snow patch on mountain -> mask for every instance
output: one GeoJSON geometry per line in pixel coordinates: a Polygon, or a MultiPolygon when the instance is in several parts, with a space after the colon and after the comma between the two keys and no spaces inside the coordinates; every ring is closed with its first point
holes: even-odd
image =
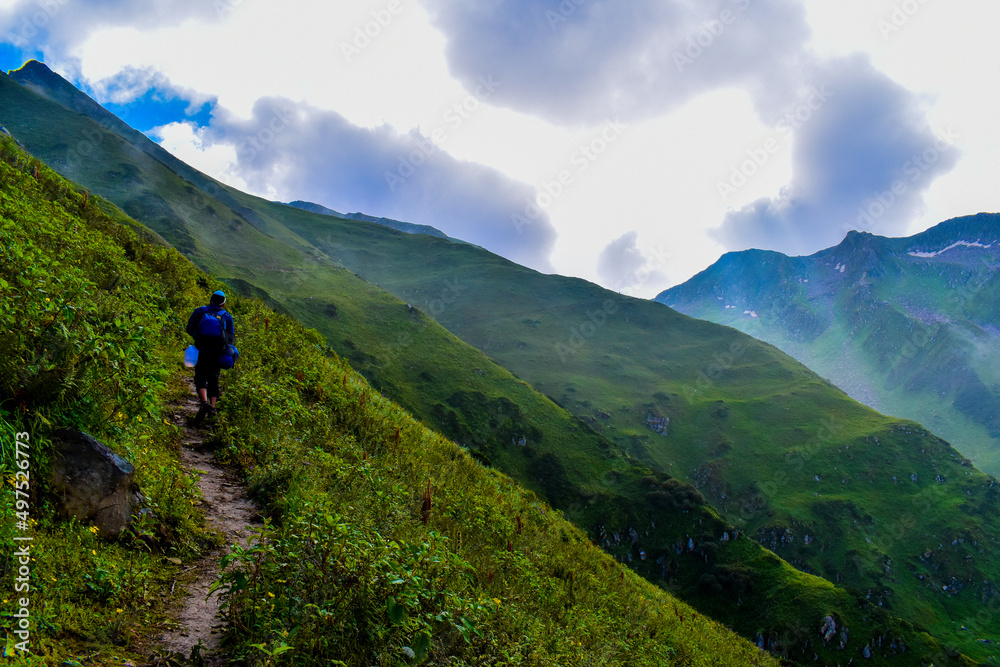
{"type": "Polygon", "coordinates": [[[993,244],[987,245],[977,242],[959,241],[941,250],[932,252],[910,251],[908,254],[913,257],[924,258],[931,258],[936,257],[944,253],[957,247],[971,247],[987,249],[991,248],[993,244]]]}

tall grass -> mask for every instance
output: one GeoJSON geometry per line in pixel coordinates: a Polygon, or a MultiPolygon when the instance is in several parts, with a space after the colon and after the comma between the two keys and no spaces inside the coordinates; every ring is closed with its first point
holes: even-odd
{"type": "Polygon", "coordinates": [[[342,360],[326,351],[317,335],[251,301],[240,300],[232,308],[240,324],[242,361],[229,378],[215,435],[221,456],[239,467],[272,520],[251,545],[239,545],[225,561],[234,567],[220,580],[231,624],[230,639],[237,655],[270,664],[309,665],[485,664],[702,665],[771,664],[768,656],[616,563],[542,500],[503,475],[482,467],[462,448],[432,432],[373,389],[342,360]]]}

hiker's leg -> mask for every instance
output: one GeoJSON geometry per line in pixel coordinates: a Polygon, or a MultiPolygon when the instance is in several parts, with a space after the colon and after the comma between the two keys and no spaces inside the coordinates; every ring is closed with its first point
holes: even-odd
{"type": "Polygon", "coordinates": [[[205,418],[214,415],[214,405],[219,393],[218,384],[219,368],[217,364],[212,362],[212,355],[202,352],[199,356],[199,360],[195,367],[195,384],[201,405],[194,419],[195,425],[200,425],[205,418]]]}
{"type": "Polygon", "coordinates": [[[208,398],[207,394],[209,385],[210,369],[203,358],[206,355],[199,355],[199,359],[195,366],[194,381],[198,397],[202,403],[207,402],[208,398]]]}
{"type": "Polygon", "coordinates": [[[219,378],[221,369],[216,365],[212,372],[208,376],[207,388],[206,392],[209,404],[214,408],[218,398],[221,394],[219,384],[219,378]]]}

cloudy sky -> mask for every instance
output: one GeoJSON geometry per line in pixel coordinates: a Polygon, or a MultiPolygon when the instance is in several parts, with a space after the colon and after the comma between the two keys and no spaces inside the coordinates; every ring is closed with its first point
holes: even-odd
{"type": "Polygon", "coordinates": [[[45,62],[177,155],[220,180],[274,200],[310,200],[342,212],[358,211],[434,226],[540,270],[578,276],[645,297],[689,278],[727,251],[757,247],[804,255],[839,242],[850,228],[894,236],[913,234],[950,217],[1000,209],[992,177],[1000,171],[1000,53],[993,32],[1000,23],[1000,4],[993,0],[581,0],[359,0],[348,2],[237,0],[0,0],[0,69],[14,69],[31,57],[45,62]]]}

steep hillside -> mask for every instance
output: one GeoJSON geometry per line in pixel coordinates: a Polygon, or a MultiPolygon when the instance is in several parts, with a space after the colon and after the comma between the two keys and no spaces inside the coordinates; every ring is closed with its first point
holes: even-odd
{"type": "MultiPolygon", "coordinates": [[[[425,664],[470,664],[482,656],[507,655],[515,663],[576,664],[589,655],[608,665],[777,665],[774,659],[620,566],[533,494],[475,462],[463,449],[420,424],[377,392],[323,345],[321,337],[252,300],[234,298],[230,308],[238,320],[243,355],[238,369],[227,375],[215,441],[244,474],[270,519],[253,547],[232,549],[230,570],[218,584],[227,592],[230,652],[254,665],[397,665],[408,655],[425,664]]],[[[174,250],[150,243],[156,240],[107,204],[83,193],[0,137],[0,351],[0,421],[3,477],[31,479],[29,510],[11,485],[3,485],[3,573],[8,582],[15,577],[14,536],[31,535],[29,653],[20,652],[11,633],[4,654],[18,665],[133,664],[151,655],[148,627],[161,621],[184,560],[199,549],[191,480],[178,472],[175,429],[163,420],[168,377],[177,373],[187,313],[213,285],[174,250]],[[97,434],[134,465],[150,512],[118,543],[98,539],[96,528],[54,518],[56,501],[47,485],[53,434],[66,425],[97,434]],[[30,445],[27,459],[10,444],[13,433],[30,445]],[[16,529],[15,510],[37,518],[16,529]],[[30,460],[30,477],[16,461],[30,460]]],[[[915,649],[935,650],[914,634],[915,649]]]]}
{"type": "Polygon", "coordinates": [[[359,212],[347,214],[342,214],[318,204],[302,201],[293,201],[287,205],[314,213],[333,216],[338,218],[375,223],[395,230],[413,234],[423,234],[462,243],[463,241],[450,237],[432,226],[404,222],[381,217],[370,216],[359,212]]]}
{"type": "MultiPolygon", "coordinates": [[[[692,319],[653,304],[610,293],[584,281],[541,275],[484,253],[427,243],[417,255],[381,246],[375,254],[366,240],[333,222],[324,225],[288,223],[291,230],[410,302],[423,306],[455,334],[483,350],[617,442],[638,461],[694,483],[726,518],[796,566],[848,585],[884,607],[940,631],[962,625],[992,603],[998,572],[987,554],[996,550],[998,485],[948,445],[916,424],[887,418],[855,402],[779,351],[730,330],[692,319]],[[442,299],[440,284],[453,284],[460,297],[442,299]]],[[[984,621],[972,633],[996,642],[995,630],[984,621]]]]}
{"type": "Polygon", "coordinates": [[[995,286],[1000,283],[1000,216],[983,214],[949,221],[911,238],[890,239],[852,231],[839,246],[803,258],[762,251],[731,253],[688,282],[664,292],[656,299],[692,316],[732,326],[775,345],[802,361],[857,399],[881,411],[922,422],[989,473],[1000,473],[1000,295],[995,286]]]}
{"type": "Polygon", "coordinates": [[[135,207],[140,219],[168,239],[190,240],[189,256],[244,291],[262,298],[314,327],[381,391],[500,469],[540,492],[620,559],[746,635],[801,660],[862,656],[866,647],[891,663],[920,662],[920,635],[883,613],[886,608],[984,659],[992,649],[976,639],[998,640],[988,612],[995,600],[997,499],[991,480],[957,460],[954,451],[913,424],[887,419],[855,403],[779,351],[729,329],[691,319],[657,304],[622,297],[582,281],[538,274],[471,246],[315,214],[241,194],[196,175],[189,181],[120,135],[62,107],[0,76],[0,120],[37,153],[109,197],[135,207]],[[816,640],[827,614],[853,630],[843,653],[816,640]],[[438,321],[559,401],[563,409],[439,326],[438,321]],[[74,134],[93,137],[87,162],[65,159],[74,134]],[[795,571],[746,538],[751,535],[805,570],[823,575],[841,587],[795,571]],[[670,476],[694,481],[718,508],[721,518],[689,487],[670,476]],[[903,655],[890,639],[905,635],[911,650],[903,655]],[[922,482],[899,486],[903,467],[922,482]],[[937,539],[956,532],[953,545],[937,539]],[[406,303],[370,283],[386,286],[406,303]]]}
{"type": "Polygon", "coordinates": [[[192,480],[185,475],[177,459],[177,433],[163,418],[177,351],[184,346],[182,313],[201,299],[208,284],[175,249],[150,244],[155,237],[119,212],[113,217],[102,212],[98,202],[17,149],[9,138],[0,137],[0,433],[3,486],[0,571],[5,581],[3,607],[8,618],[26,604],[28,637],[12,632],[25,627],[20,620],[8,625],[4,655],[14,665],[54,665],[76,657],[88,664],[116,665],[145,656],[146,628],[163,618],[181,568],[170,563],[192,560],[219,539],[204,531],[192,480]],[[60,519],[50,479],[53,433],[62,427],[81,429],[103,441],[135,467],[134,480],[144,496],[145,517],[117,541],[98,539],[98,527],[60,519]],[[13,554],[27,546],[31,555],[29,563],[13,554]],[[31,655],[18,654],[23,640],[31,655]]]}

